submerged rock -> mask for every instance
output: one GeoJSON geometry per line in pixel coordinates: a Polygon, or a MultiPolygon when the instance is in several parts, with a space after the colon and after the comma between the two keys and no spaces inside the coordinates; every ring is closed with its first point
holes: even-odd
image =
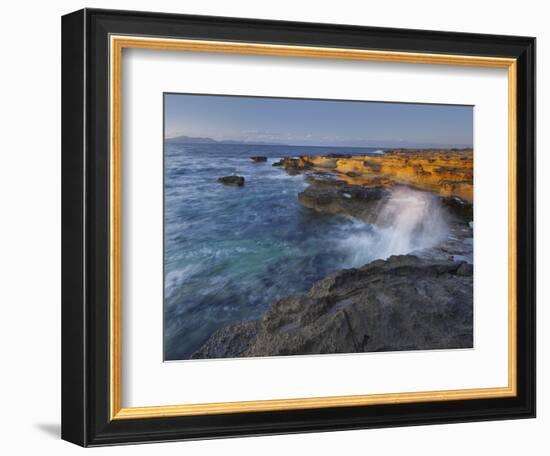
{"type": "Polygon", "coordinates": [[[202,347],[193,354],[191,358],[242,357],[413,350],[434,349],[468,348],[473,346],[473,293],[472,266],[462,261],[441,261],[422,259],[409,254],[375,261],[361,268],[340,270],[313,285],[309,292],[284,298],[273,303],[260,320],[231,323],[214,332],[202,347]]]}
{"type": "Polygon", "coordinates": [[[250,159],[255,162],[259,163],[260,162],[267,162],[267,157],[263,156],[251,156],[250,159]]]}
{"type": "Polygon", "coordinates": [[[241,176],[233,175],[231,176],[225,176],[218,178],[218,182],[219,182],[225,185],[242,186],[244,186],[245,180],[245,178],[241,176]]]}

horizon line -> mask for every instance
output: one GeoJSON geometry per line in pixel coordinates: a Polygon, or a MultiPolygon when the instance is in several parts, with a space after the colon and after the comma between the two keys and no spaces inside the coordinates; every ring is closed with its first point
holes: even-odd
{"type": "MultiPolygon", "coordinates": [[[[390,149],[409,149],[413,148],[424,149],[434,148],[451,149],[473,149],[473,145],[461,144],[423,143],[415,143],[392,145],[351,145],[315,144],[300,144],[269,142],[270,141],[261,142],[249,142],[245,140],[234,140],[230,139],[222,140],[216,140],[212,138],[203,137],[203,139],[212,139],[214,144],[233,145],[260,146],[275,146],[298,147],[320,147],[343,148],[367,148],[390,149]]],[[[213,143],[198,142],[188,141],[189,142],[175,143],[171,144],[178,144],[209,145],[213,143]]],[[[163,141],[164,142],[171,139],[186,135],[179,135],[172,137],[165,137],[163,141]]]]}

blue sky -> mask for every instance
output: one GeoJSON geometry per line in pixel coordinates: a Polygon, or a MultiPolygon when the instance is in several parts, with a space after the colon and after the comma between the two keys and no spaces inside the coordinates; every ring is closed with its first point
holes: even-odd
{"type": "Polygon", "coordinates": [[[473,140],[473,106],[467,106],[318,100],[253,97],[171,94],[165,94],[165,137],[172,137],[181,135],[212,138],[216,140],[234,140],[248,142],[272,142],[293,145],[372,147],[428,147],[432,146],[451,147],[471,147],[473,140]]]}

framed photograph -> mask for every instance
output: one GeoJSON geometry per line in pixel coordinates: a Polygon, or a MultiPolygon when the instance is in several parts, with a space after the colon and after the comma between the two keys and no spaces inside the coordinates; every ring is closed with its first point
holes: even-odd
{"type": "Polygon", "coordinates": [[[86,9],[64,16],[62,22],[62,265],[62,438],[82,446],[535,417],[535,38],[86,9]]]}

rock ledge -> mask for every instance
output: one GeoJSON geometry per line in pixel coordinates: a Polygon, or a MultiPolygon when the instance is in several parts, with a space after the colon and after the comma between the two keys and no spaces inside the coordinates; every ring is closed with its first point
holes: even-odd
{"type": "Polygon", "coordinates": [[[219,358],[389,351],[463,348],[473,347],[472,267],[463,261],[438,261],[422,259],[412,255],[403,255],[375,261],[357,269],[339,270],[313,285],[308,293],[290,296],[274,302],[260,320],[234,322],[226,325],[214,333],[191,358],[219,358]]]}

